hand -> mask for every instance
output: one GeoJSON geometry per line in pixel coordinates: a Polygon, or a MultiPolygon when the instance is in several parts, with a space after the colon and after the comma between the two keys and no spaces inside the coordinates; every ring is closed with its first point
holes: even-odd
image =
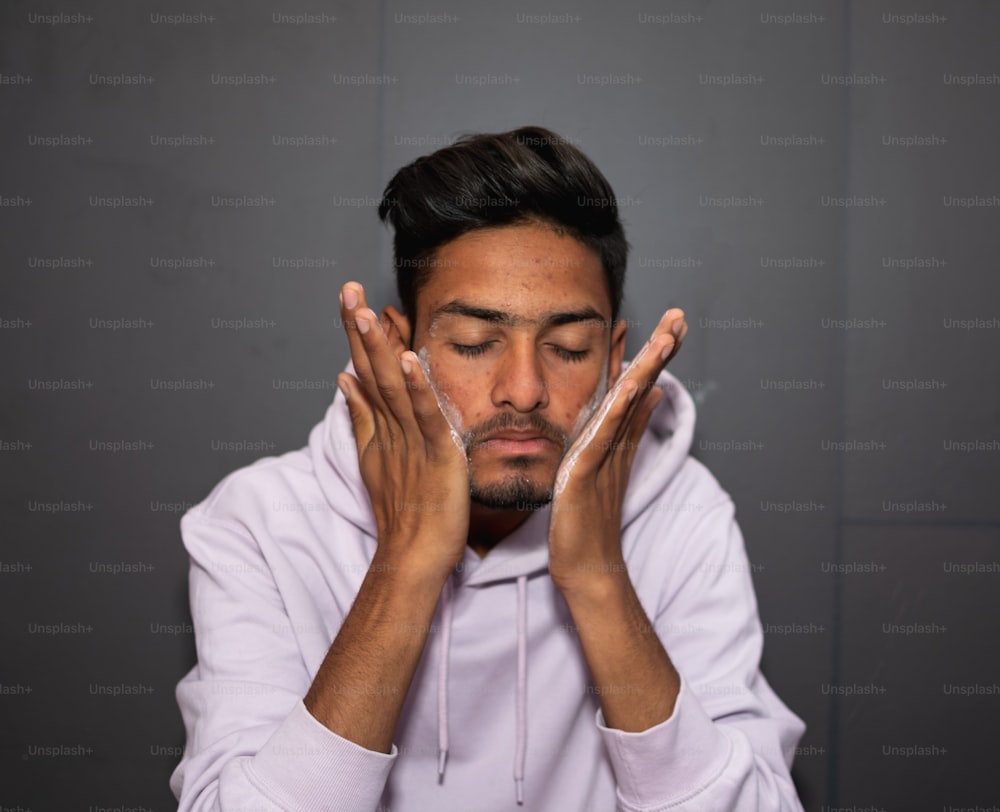
{"type": "Polygon", "coordinates": [[[654,385],[659,373],[676,354],[687,331],[683,310],[671,309],[664,314],[650,338],[619,377],[567,452],[556,474],[549,530],[550,574],[555,584],[565,595],[607,585],[609,575],[627,576],[620,539],[622,506],[636,449],[653,410],[665,393],[654,385]]]}
{"type": "Polygon", "coordinates": [[[341,312],[357,377],[342,372],[336,379],[347,400],[356,441],[361,475],[369,495],[376,520],[380,561],[422,577],[446,577],[462,558],[467,540],[470,508],[468,463],[460,438],[456,438],[439,405],[433,389],[416,354],[407,349],[399,332],[387,318],[384,328],[375,313],[367,306],[362,285],[350,281],[341,289],[341,312]]]}

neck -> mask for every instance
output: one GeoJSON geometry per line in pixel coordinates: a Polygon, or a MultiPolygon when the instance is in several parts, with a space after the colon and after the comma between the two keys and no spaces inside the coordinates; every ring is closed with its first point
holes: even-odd
{"type": "Polygon", "coordinates": [[[468,539],[468,546],[482,558],[486,556],[502,539],[509,535],[528,519],[532,514],[532,510],[500,509],[487,507],[473,503],[471,506],[468,539]]]}

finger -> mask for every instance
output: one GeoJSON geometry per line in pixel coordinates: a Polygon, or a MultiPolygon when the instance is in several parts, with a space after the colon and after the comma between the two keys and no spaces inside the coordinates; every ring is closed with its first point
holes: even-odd
{"type": "Polygon", "coordinates": [[[341,318],[347,337],[353,363],[358,380],[367,392],[371,393],[374,389],[374,377],[362,339],[361,333],[357,329],[356,315],[358,311],[367,307],[365,294],[362,286],[356,282],[348,282],[341,288],[340,297],[341,318]]]}
{"type": "Polygon", "coordinates": [[[400,355],[400,363],[409,391],[414,417],[429,450],[436,454],[444,455],[453,453],[456,444],[464,455],[464,445],[460,436],[448,420],[442,410],[438,395],[427,374],[427,370],[413,351],[407,350],[400,355]]]}
{"type": "Polygon", "coordinates": [[[567,453],[565,458],[577,460],[575,465],[582,466],[582,471],[587,471],[596,466],[608,455],[618,434],[621,422],[628,411],[632,401],[638,394],[638,387],[634,380],[621,376],[608,392],[597,411],[591,416],[580,435],[576,439],[567,453]]]}
{"type": "Polygon", "coordinates": [[[597,464],[613,473],[622,488],[628,487],[635,457],[653,411],[666,394],[657,386],[646,394],[641,404],[627,419],[623,419],[620,432],[612,442],[605,458],[597,464]]]}
{"type": "Polygon", "coordinates": [[[668,360],[674,356],[687,330],[682,309],[674,308],[665,312],[650,337],[618,378],[567,454],[573,453],[576,459],[586,456],[591,465],[595,465],[611,451],[622,446],[623,438],[627,449],[631,440],[633,450],[662,394],[650,396],[650,390],[657,389],[655,382],[668,360]],[[636,414],[640,417],[636,428],[636,414]]]}
{"type": "Polygon", "coordinates": [[[623,421],[623,430],[621,434],[621,439],[617,444],[616,448],[624,450],[623,457],[627,466],[630,468],[639,443],[648,425],[649,420],[656,407],[666,397],[663,389],[659,387],[652,387],[628,420],[623,421]]]}
{"type": "Polygon", "coordinates": [[[664,359],[664,365],[674,356],[679,349],[687,330],[687,325],[684,312],[681,308],[671,308],[664,313],[650,336],[650,341],[655,341],[662,336],[673,336],[673,345],[668,357],[664,359]]]}
{"type": "Polygon", "coordinates": [[[390,414],[401,420],[406,420],[409,414],[403,395],[404,383],[398,368],[396,353],[388,349],[388,341],[379,319],[367,304],[363,287],[358,282],[347,282],[341,290],[341,304],[343,323],[347,332],[353,361],[358,380],[375,412],[377,426],[381,424],[381,417],[390,414]]]}
{"type": "Polygon", "coordinates": [[[385,334],[395,356],[399,359],[403,352],[407,351],[407,346],[402,337],[395,323],[390,319],[383,317],[381,321],[382,327],[385,334]]]}
{"type": "MultiPolygon", "coordinates": [[[[673,308],[665,312],[649,339],[643,346],[623,373],[623,377],[635,380],[640,388],[640,395],[644,395],[655,383],[663,369],[677,353],[687,331],[687,327],[683,311],[678,308],[673,308]]],[[[643,398],[636,398],[632,406],[632,412],[641,404],[643,398]]]]}
{"type": "Polygon", "coordinates": [[[685,337],[687,333],[688,327],[683,311],[680,311],[680,316],[673,321],[670,327],[670,330],[675,339],[674,347],[665,361],[667,365],[679,351],[685,337]]]}
{"type": "Polygon", "coordinates": [[[369,308],[358,309],[355,318],[371,370],[374,388],[372,396],[376,411],[388,419],[393,419],[406,430],[414,427],[414,417],[410,395],[402,369],[400,360],[393,350],[376,314],[369,308]]]}
{"type": "Polygon", "coordinates": [[[670,333],[677,337],[679,336],[680,326],[685,323],[685,316],[684,311],[680,308],[670,308],[662,315],[660,320],[650,336],[654,338],[660,335],[670,333]]]}
{"type": "Polygon", "coordinates": [[[631,402],[619,426],[627,425],[632,415],[644,400],[648,392],[654,387],[659,375],[675,348],[676,344],[674,336],[668,332],[654,332],[653,336],[643,345],[621,376],[621,381],[634,381],[638,393],[631,402]]]}

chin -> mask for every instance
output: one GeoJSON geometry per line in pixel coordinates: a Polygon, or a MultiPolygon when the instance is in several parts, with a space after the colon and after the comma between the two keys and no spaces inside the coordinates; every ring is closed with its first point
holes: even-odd
{"type": "Polygon", "coordinates": [[[508,476],[481,481],[473,476],[470,491],[470,498],[473,503],[489,508],[500,510],[510,510],[533,511],[545,506],[551,502],[553,494],[551,477],[544,480],[527,476],[508,476]]]}

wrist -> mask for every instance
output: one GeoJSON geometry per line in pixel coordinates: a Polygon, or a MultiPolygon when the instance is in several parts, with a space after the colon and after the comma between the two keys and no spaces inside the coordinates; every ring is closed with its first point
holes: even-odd
{"type": "Polygon", "coordinates": [[[386,582],[392,589],[409,593],[420,592],[432,592],[437,597],[456,565],[448,556],[430,556],[414,550],[396,548],[390,543],[380,540],[368,570],[367,577],[386,582]]]}
{"type": "Polygon", "coordinates": [[[623,554],[621,534],[617,523],[592,518],[588,521],[581,521],[579,517],[574,516],[575,521],[571,524],[566,521],[560,506],[558,523],[554,518],[549,527],[549,571],[555,585],[565,597],[575,593],[585,596],[591,595],[598,598],[619,586],[621,581],[630,579],[623,554]]]}
{"type": "Polygon", "coordinates": [[[621,558],[604,561],[595,561],[573,565],[568,572],[561,572],[553,575],[553,582],[571,609],[578,608],[582,610],[599,609],[626,598],[632,586],[626,564],[621,558]]]}

